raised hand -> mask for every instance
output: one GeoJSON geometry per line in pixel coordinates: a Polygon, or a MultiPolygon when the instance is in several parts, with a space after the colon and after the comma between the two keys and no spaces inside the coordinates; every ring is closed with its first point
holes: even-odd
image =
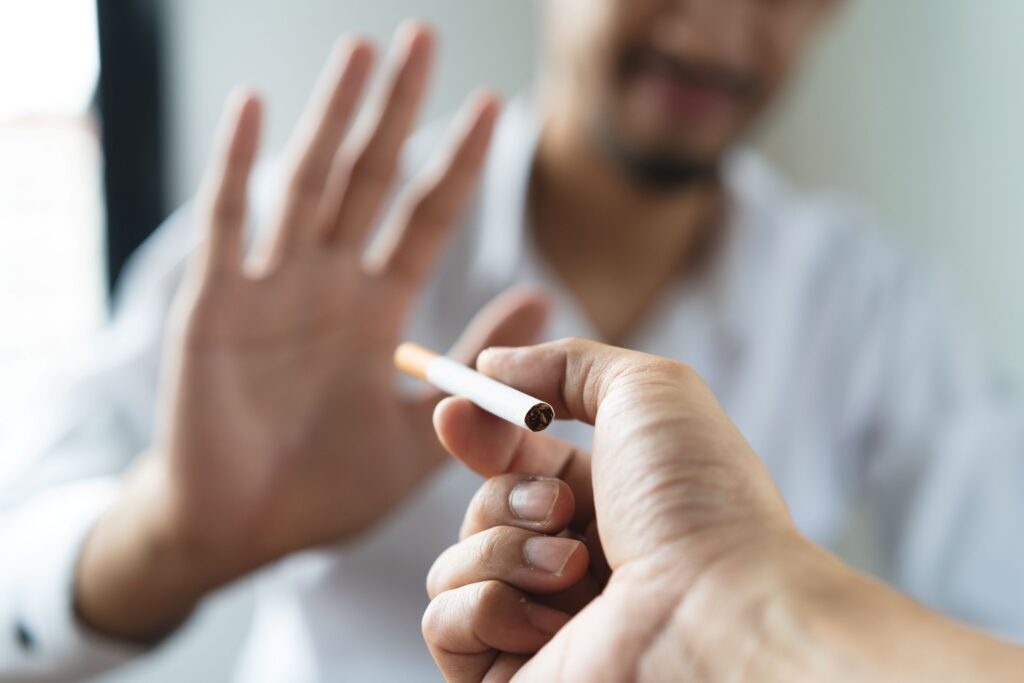
{"type": "MultiPolygon", "coordinates": [[[[347,133],[372,68],[373,50],[365,41],[346,40],[334,52],[288,150],[283,194],[268,238],[248,260],[243,249],[247,189],[258,146],[261,106],[256,96],[240,93],[230,103],[217,150],[196,204],[199,227],[207,237],[179,299],[166,367],[164,404],[153,454],[127,484],[124,495],[96,526],[83,553],[77,584],[78,611],[94,626],[116,634],[155,638],[165,632],[205,591],[296,550],[344,540],[368,529],[422,481],[445,457],[429,424],[436,398],[409,400],[398,393],[390,357],[410,310],[479,177],[499,109],[493,97],[481,94],[467,104],[450,141],[426,172],[400,193],[372,246],[367,243],[396,177],[401,150],[425,93],[434,40],[424,27],[409,25],[400,32],[382,101],[370,108],[372,124],[361,137],[347,133]]],[[[469,360],[488,344],[525,342],[538,332],[544,316],[543,303],[529,294],[510,294],[483,311],[459,347],[469,360]]]]}

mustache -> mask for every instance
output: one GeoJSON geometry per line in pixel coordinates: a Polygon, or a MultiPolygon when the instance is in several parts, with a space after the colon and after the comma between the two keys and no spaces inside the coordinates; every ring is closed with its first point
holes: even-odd
{"type": "Polygon", "coordinates": [[[643,72],[653,71],[693,86],[718,90],[733,98],[746,100],[754,98],[758,95],[760,88],[757,78],[748,73],[727,67],[670,56],[649,48],[633,48],[625,53],[621,62],[620,72],[623,77],[628,78],[643,72]]]}

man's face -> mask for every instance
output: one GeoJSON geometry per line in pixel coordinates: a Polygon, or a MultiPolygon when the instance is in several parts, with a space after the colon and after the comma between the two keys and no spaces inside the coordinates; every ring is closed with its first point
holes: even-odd
{"type": "Polygon", "coordinates": [[[623,165],[650,182],[667,184],[714,165],[724,152],[742,136],[783,86],[827,7],[836,0],[545,0],[551,73],[555,88],[568,95],[573,109],[601,147],[623,165]]]}

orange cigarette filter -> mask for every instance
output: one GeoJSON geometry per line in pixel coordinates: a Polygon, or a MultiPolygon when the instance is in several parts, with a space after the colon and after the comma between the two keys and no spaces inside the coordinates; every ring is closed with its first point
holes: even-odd
{"type": "Polygon", "coordinates": [[[418,344],[408,342],[400,345],[394,353],[394,362],[399,370],[423,380],[427,380],[427,366],[440,355],[418,344]]]}
{"type": "Polygon", "coordinates": [[[542,431],[548,427],[555,417],[552,407],[544,402],[486,376],[468,367],[414,343],[404,343],[395,350],[394,362],[400,370],[423,380],[444,392],[469,399],[481,408],[516,425],[534,432],[542,431]]]}

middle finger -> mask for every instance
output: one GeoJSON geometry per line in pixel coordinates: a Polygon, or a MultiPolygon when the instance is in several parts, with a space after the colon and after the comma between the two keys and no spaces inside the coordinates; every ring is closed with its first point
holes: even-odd
{"type": "Polygon", "coordinates": [[[420,24],[408,24],[401,29],[403,48],[379,109],[373,130],[350,166],[346,160],[339,158],[340,169],[334,174],[342,179],[337,183],[342,186],[334,211],[328,210],[322,230],[327,240],[338,239],[341,243],[360,248],[369,232],[397,174],[400,153],[416,119],[425,94],[434,51],[434,36],[428,28],[420,24]]]}
{"type": "Polygon", "coordinates": [[[570,588],[585,576],[589,563],[589,553],[584,543],[575,539],[543,535],[510,527],[496,527],[479,533],[453,546],[444,552],[432,566],[427,579],[427,592],[432,599],[443,592],[474,583],[485,581],[498,581],[533,594],[553,594],[570,588]]]}

